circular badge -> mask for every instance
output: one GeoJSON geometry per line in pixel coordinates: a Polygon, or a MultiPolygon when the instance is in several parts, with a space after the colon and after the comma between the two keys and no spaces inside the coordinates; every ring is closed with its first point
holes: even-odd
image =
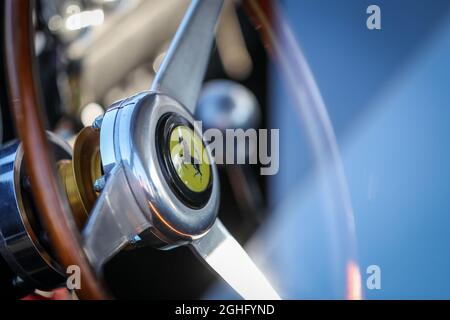
{"type": "Polygon", "coordinates": [[[160,151],[160,162],[163,166],[166,177],[175,194],[186,204],[194,208],[202,208],[207,202],[211,194],[212,180],[212,171],[207,150],[200,135],[195,132],[191,124],[185,119],[175,114],[171,114],[163,118],[159,126],[157,137],[159,141],[160,151]]]}
{"type": "Polygon", "coordinates": [[[187,188],[194,192],[202,192],[206,190],[209,184],[211,172],[205,148],[201,139],[191,128],[185,125],[180,125],[173,128],[173,129],[170,135],[169,150],[170,148],[171,161],[178,176],[187,188]]]}

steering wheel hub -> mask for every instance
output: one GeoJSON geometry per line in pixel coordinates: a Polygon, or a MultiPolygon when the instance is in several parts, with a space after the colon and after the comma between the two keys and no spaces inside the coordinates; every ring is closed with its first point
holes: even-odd
{"type": "Polygon", "coordinates": [[[217,216],[219,200],[219,189],[217,169],[211,162],[211,155],[201,138],[201,134],[195,129],[192,115],[179,103],[166,95],[150,92],[144,92],[120,102],[107,111],[102,122],[100,137],[100,149],[106,180],[113,167],[122,165],[134,199],[124,199],[124,201],[135,201],[159,238],[170,238],[163,240],[172,244],[179,241],[184,242],[197,238],[205,234],[214,223],[217,216]]]}

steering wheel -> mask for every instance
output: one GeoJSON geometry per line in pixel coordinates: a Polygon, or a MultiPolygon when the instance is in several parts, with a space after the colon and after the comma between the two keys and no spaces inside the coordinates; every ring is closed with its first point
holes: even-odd
{"type": "MultiPolygon", "coordinates": [[[[100,134],[100,148],[103,176],[99,187],[100,195],[81,234],[77,230],[67,199],[63,194],[50,153],[41,112],[42,103],[36,80],[33,52],[32,16],[32,0],[5,0],[6,59],[9,88],[15,125],[24,149],[24,156],[37,209],[49,236],[52,247],[63,266],[77,265],[81,271],[81,289],[76,291],[78,297],[85,299],[103,299],[111,297],[102,280],[102,269],[105,263],[126,245],[139,240],[165,250],[185,244],[244,298],[253,299],[279,299],[279,295],[243,249],[227,230],[217,217],[218,205],[220,196],[217,170],[214,163],[209,161],[211,154],[194,124],[193,118],[214,38],[214,31],[224,0],[197,0],[193,1],[174,38],[150,90],[115,103],[93,126],[100,134]],[[205,155],[206,162],[200,169],[203,181],[194,181],[177,168],[175,146],[184,140],[190,141],[195,151],[205,155]]],[[[279,60],[283,71],[288,71],[292,57],[283,54],[273,28],[273,13],[269,1],[245,1],[245,6],[258,25],[262,27],[262,36],[269,49],[279,60]]],[[[303,62],[294,60],[294,67],[301,69],[297,74],[292,70],[287,73],[291,83],[299,80],[305,83],[306,101],[316,113],[323,112],[323,106],[318,105],[316,89],[303,62]]],[[[342,246],[346,247],[348,261],[356,261],[355,255],[351,212],[347,207],[341,214],[345,216],[342,246]]],[[[325,141],[324,145],[316,145],[318,157],[325,149],[330,150],[338,164],[338,157],[328,123],[319,117],[319,126],[311,126],[310,131],[320,131],[325,141]]],[[[354,268],[348,276],[350,297],[358,297],[359,275],[354,268]]],[[[284,32],[284,39],[292,44],[289,32],[284,32]]],[[[338,201],[348,196],[344,187],[338,201]]]]}

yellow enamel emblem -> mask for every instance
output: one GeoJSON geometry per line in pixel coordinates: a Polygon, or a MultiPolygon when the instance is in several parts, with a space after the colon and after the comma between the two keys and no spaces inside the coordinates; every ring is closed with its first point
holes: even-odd
{"type": "Polygon", "coordinates": [[[169,143],[171,159],[173,165],[178,175],[178,176],[188,189],[194,192],[202,192],[206,190],[210,182],[211,172],[207,154],[202,140],[192,129],[183,125],[181,125],[174,128],[170,135],[170,141],[169,143]]]}

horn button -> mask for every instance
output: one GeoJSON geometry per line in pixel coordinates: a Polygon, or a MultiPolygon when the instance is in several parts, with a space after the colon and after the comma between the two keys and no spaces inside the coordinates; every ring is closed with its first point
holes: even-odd
{"type": "Polygon", "coordinates": [[[208,201],[211,194],[212,186],[212,181],[211,168],[207,151],[200,135],[196,132],[191,124],[184,118],[176,114],[171,113],[161,119],[157,129],[156,139],[159,146],[158,150],[159,160],[167,179],[170,183],[172,190],[177,197],[187,205],[193,208],[202,208],[208,201]]]}
{"type": "Polygon", "coordinates": [[[178,240],[195,239],[205,234],[213,225],[217,216],[219,201],[219,186],[216,166],[209,161],[211,154],[200,135],[194,128],[194,118],[181,104],[167,96],[159,93],[145,92],[120,102],[107,111],[101,124],[100,149],[105,178],[115,165],[122,165],[134,198],[142,212],[156,231],[156,235],[178,240]]]}

